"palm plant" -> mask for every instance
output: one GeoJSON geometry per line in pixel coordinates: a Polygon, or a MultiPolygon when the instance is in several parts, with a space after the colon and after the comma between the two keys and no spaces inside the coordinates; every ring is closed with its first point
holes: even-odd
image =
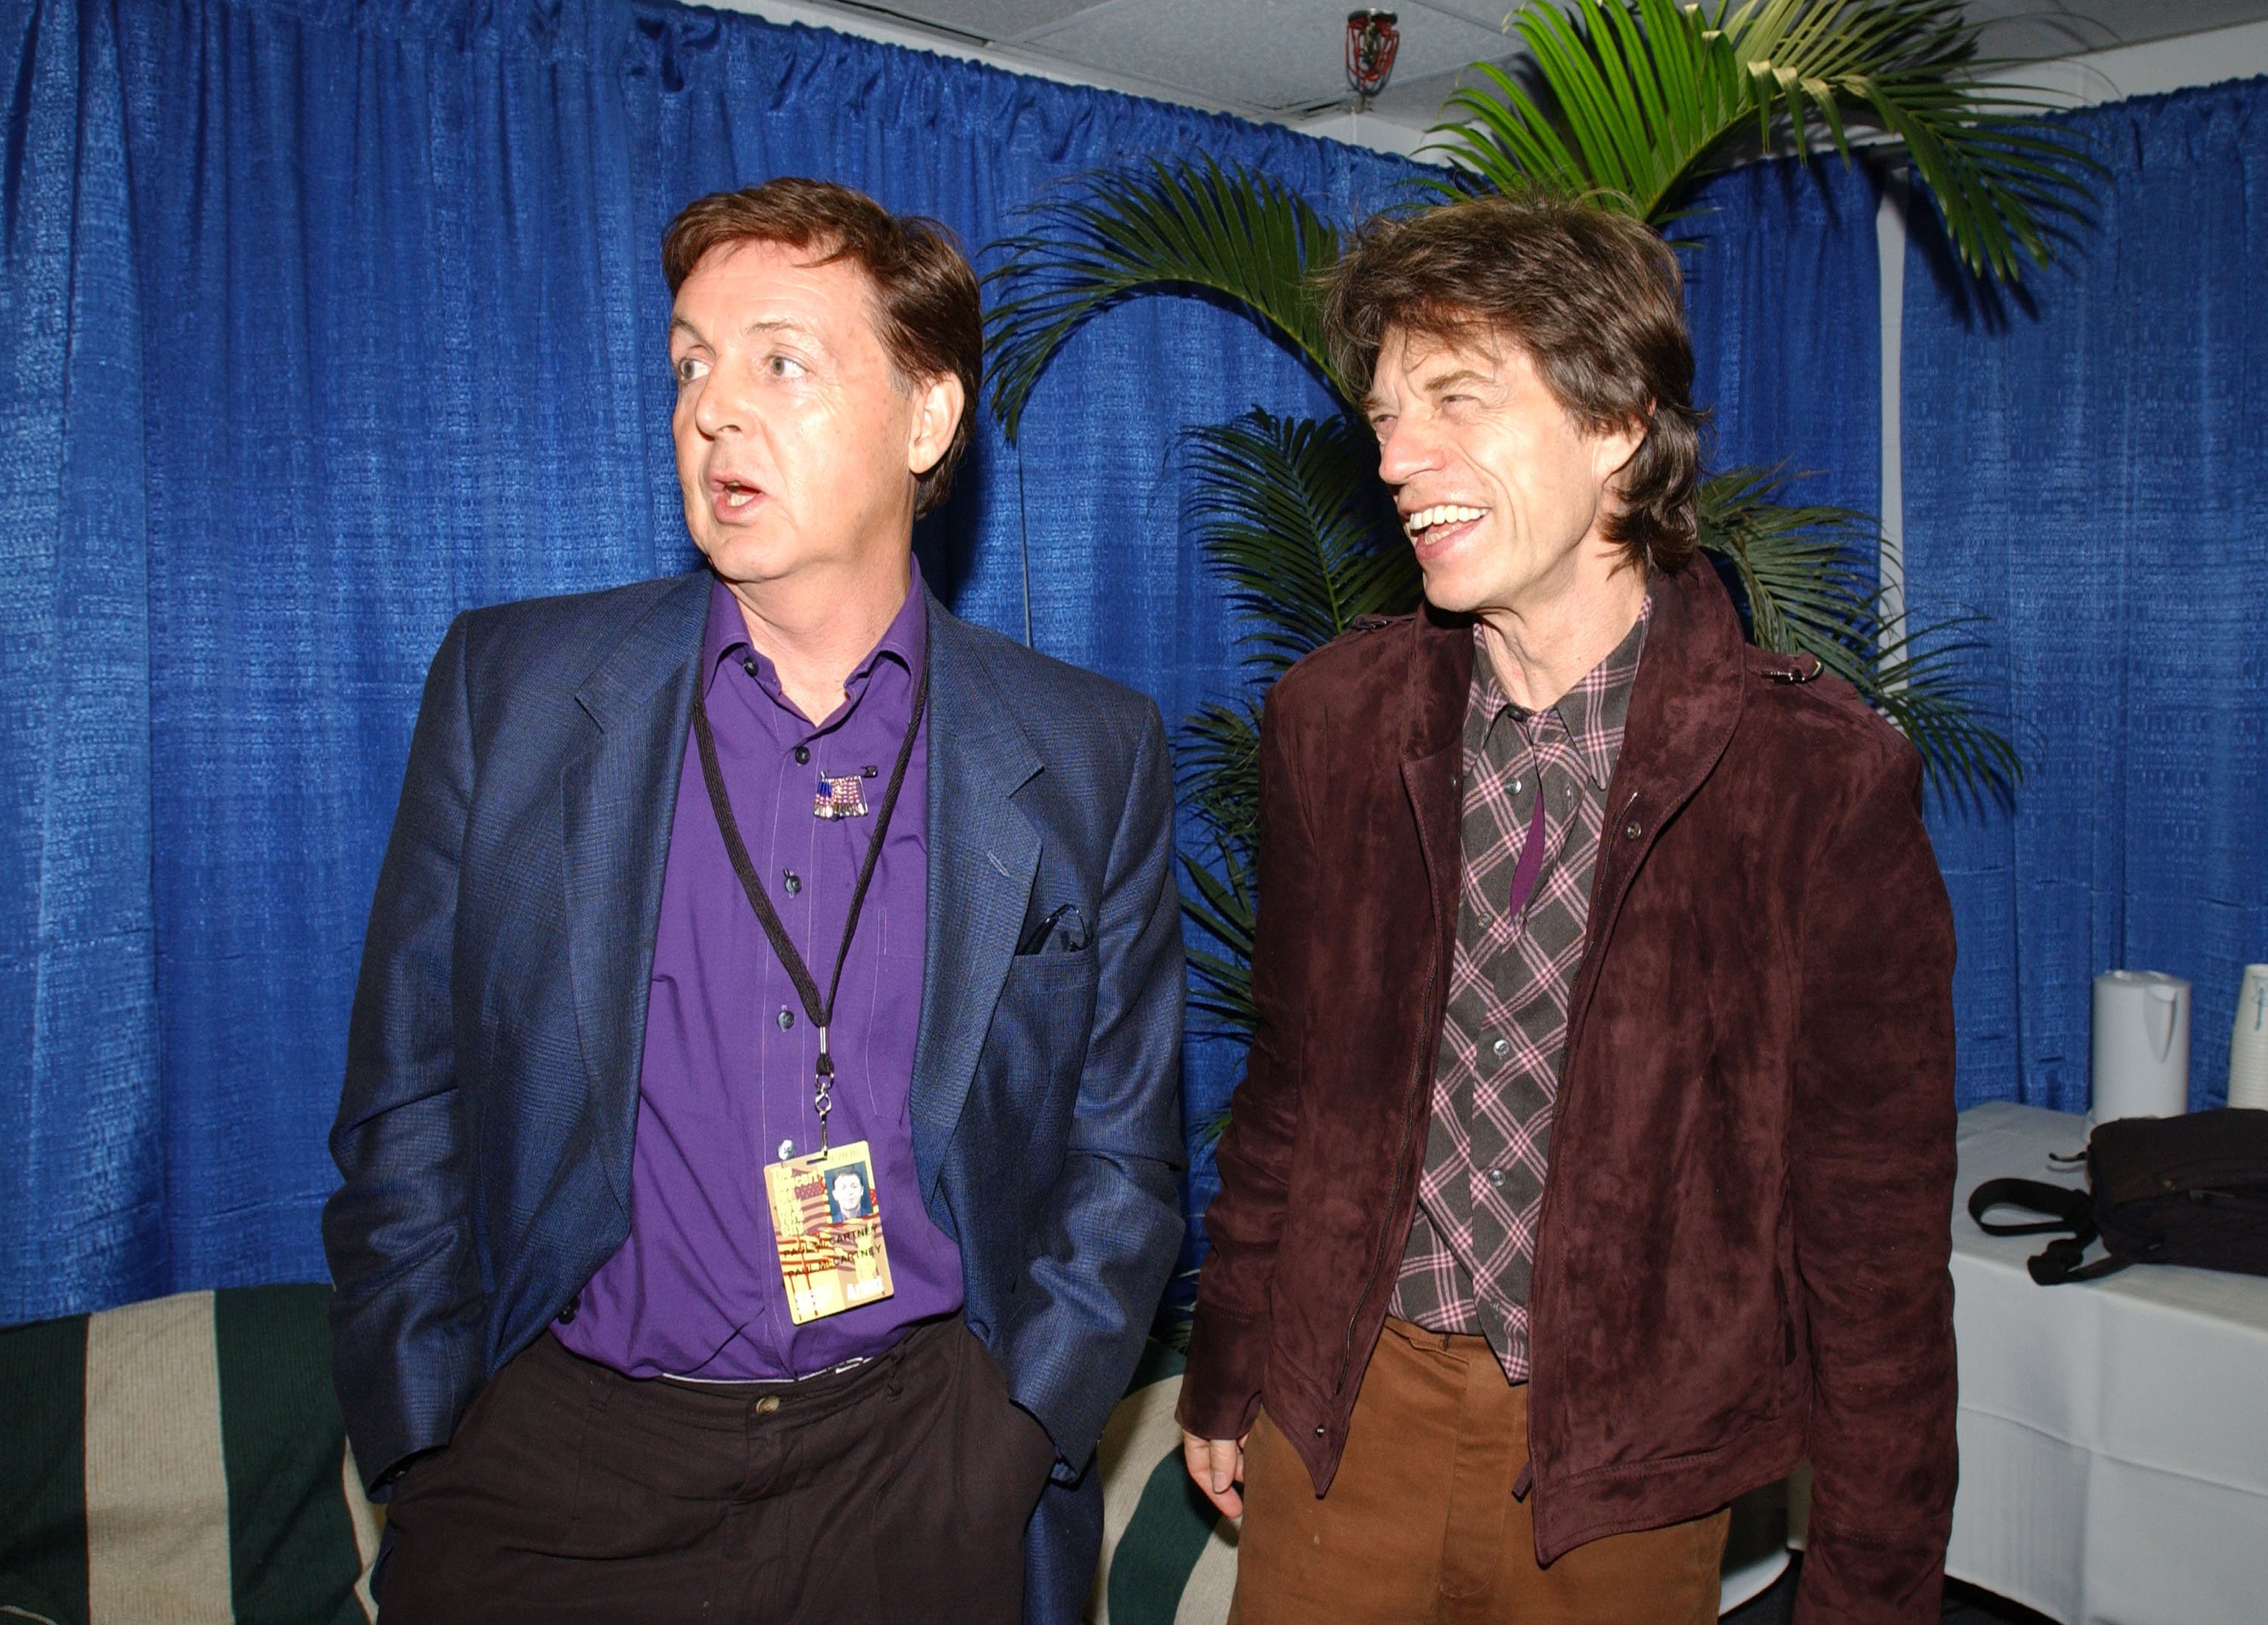
{"type": "MultiPolygon", "coordinates": [[[[1322,340],[1317,280],[1339,257],[1341,233],[1305,202],[1267,178],[1211,164],[1157,163],[1086,175],[1035,207],[1029,230],[1002,243],[988,334],[997,410],[1011,439],[1049,361],[1079,326],[1125,298],[1191,293],[1241,310],[1305,363],[1332,394],[1338,413],[1323,420],[1282,420],[1256,410],[1228,424],[1188,426],[1200,546],[1249,621],[1253,691],[1204,706],[1184,727],[1181,768],[1210,850],[1183,853],[1190,916],[1218,949],[1193,954],[1197,1005],[1227,1030],[1248,1032],[1258,691],[1294,660],[1368,615],[1414,608],[1419,581],[1374,479],[1376,448],[1322,340]]],[[[2037,107],[1978,77],[1975,30],[1951,0],[1566,0],[1572,10],[1533,0],[1509,20],[1533,60],[1533,85],[1480,64],[1484,88],[1457,92],[1434,137],[1454,172],[1418,185],[1433,193],[1544,188],[1662,226],[1678,218],[1700,179],[1755,154],[1830,144],[1849,162],[1854,125],[1901,143],[1970,269],[2005,281],[2046,255],[2043,221],[2078,206],[2072,154],[2056,134],[2021,121],[2037,107]]],[[[1852,510],[1790,504],[1778,470],[1734,468],[1712,476],[1700,495],[1701,542],[1739,589],[1753,636],[1768,648],[1812,654],[1908,733],[1937,779],[1973,792],[2009,787],[2020,771],[2014,748],[1970,710],[1952,663],[1954,626],[1904,630],[1852,561],[1880,541],[1875,521],[1852,510]]]]}

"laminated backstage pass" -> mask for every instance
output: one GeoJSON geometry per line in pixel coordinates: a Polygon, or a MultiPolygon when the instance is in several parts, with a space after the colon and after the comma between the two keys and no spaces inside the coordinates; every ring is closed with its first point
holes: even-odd
{"type": "Polygon", "coordinates": [[[792,1321],[798,1326],[891,1296],[894,1293],[867,1141],[861,1141],[769,1164],[765,1171],[778,1254],[792,1321]]]}

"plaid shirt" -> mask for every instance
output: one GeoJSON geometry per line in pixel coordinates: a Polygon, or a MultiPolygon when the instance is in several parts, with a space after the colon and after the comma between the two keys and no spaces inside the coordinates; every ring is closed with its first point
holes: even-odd
{"type": "Polygon", "coordinates": [[[1580,959],[1608,794],[1650,616],[1651,597],[1624,640],[1553,707],[1531,714],[1506,698],[1484,650],[1477,647],[1465,723],[1461,898],[1447,1010],[1437,1060],[1433,1109],[1416,1210],[1390,1311],[1431,1331],[1484,1334],[1511,1382],[1525,1382],[1530,1370],[1528,1296],[1556,1098],[1567,1034],[1569,994],[1580,959]],[[1510,888],[1539,793],[1546,798],[1543,866],[1521,917],[1508,913],[1510,888]]]}

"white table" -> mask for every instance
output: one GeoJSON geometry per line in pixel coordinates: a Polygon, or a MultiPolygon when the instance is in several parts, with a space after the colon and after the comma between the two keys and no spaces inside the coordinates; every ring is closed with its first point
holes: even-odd
{"type": "Polygon", "coordinates": [[[2073,1625],[2262,1625],[2268,1621],[2268,1278],[2141,1265],[2100,1281],[2043,1288],[2030,1281],[2025,1263],[2051,1237],[1987,1237],[1967,1215],[1969,1193],[1988,1178],[2016,1177],[2079,1185],[2082,1175],[2052,1171],[2047,1154],[2081,1150],[2086,1135],[2080,1117],[1996,1103],[1962,1114],[1952,1259],[1959,1352],[1961,1480],[1947,1565],[1949,1573],[2073,1625]]]}

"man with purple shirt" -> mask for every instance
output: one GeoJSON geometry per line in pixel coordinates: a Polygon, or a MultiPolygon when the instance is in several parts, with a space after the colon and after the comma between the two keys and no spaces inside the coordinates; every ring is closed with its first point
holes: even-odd
{"type": "Polygon", "coordinates": [[[796,1620],[822,1612],[922,1621],[1076,1619],[1101,1538],[1092,1455],[1178,1247],[1180,964],[1164,732],[1150,702],[953,618],[929,595],[911,556],[912,520],[941,500],[968,438],[982,353],[976,278],[942,233],[831,184],[783,179],[691,204],[666,237],[677,459],[688,526],[709,567],[688,577],[462,615],[433,663],[366,942],[333,1151],[346,1181],[326,1210],[338,1390],[358,1463],[391,1506],[379,1598],[388,1620],[796,1620]]]}

